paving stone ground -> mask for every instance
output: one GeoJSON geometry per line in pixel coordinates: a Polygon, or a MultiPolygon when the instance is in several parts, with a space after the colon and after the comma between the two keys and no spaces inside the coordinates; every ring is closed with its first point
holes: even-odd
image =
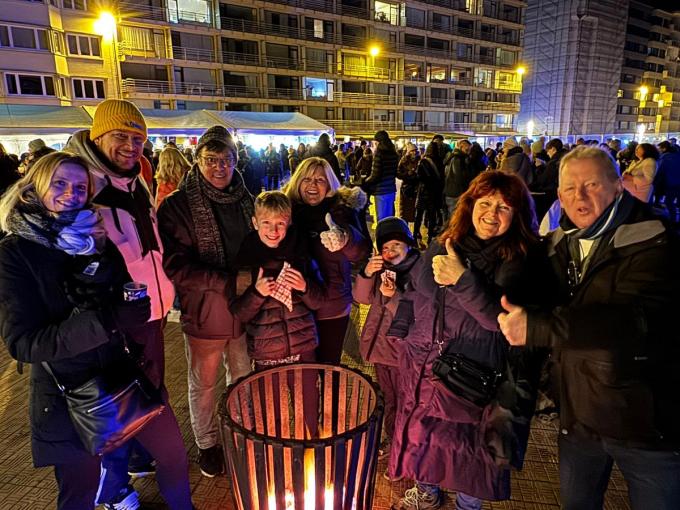
{"type": "MultiPolygon", "coordinates": [[[[51,468],[32,468],[28,414],[28,367],[22,376],[17,373],[16,364],[8,355],[6,349],[0,347],[0,506],[0,510],[33,510],[56,508],[56,487],[51,468]]],[[[513,474],[512,500],[503,502],[486,502],[483,510],[547,510],[558,509],[559,487],[556,443],[557,423],[545,424],[535,419],[524,470],[513,474]]],[[[197,449],[192,439],[187,400],[186,364],[179,324],[169,323],[166,329],[166,381],[171,397],[171,402],[180,425],[191,460],[190,476],[194,503],[199,510],[232,510],[234,506],[228,478],[224,476],[209,479],[202,476],[195,463],[197,449]]],[[[374,510],[386,510],[397,500],[410,485],[409,480],[390,484],[379,475],[375,485],[374,510]]],[[[606,510],[628,510],[626,485],[617,470],[611,480],[605,506],[606,510]]],[[[135,481],[134,485],[140,493],[144,508],[155,510],[165,508],[156,486],[154,477],[135,481]]],[[[366,311],[355,309],[353,313],[353,325],[348,334],[344,362],[372,374],[372,368],[356,363],[356,333],[366,311]]],[[[449,494],[444,509],[454,509],[455,494],[449,494]]],[[[379,472],[385,471],[384,461],[380,461],[379,472]]]]}

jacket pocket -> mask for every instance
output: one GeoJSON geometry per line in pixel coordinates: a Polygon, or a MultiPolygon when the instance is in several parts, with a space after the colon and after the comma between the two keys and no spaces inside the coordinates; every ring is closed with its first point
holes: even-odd
{"type": "Polygon", "coordinates": [[[468,423],[472,424],[480,422],[484,408],[479,407],[473,403],[466,400],[450,391],[440,380],[433,376],[431,377],[432,393],[428,414],[435,418],[456,423],[468,423]]]}

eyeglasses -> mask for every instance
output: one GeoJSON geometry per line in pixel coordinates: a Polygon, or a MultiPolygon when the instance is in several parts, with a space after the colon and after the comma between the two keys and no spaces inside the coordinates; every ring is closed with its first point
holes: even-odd
{"type": "Polygon", "coordinates": [[[232,157],[228,157],[223,159],[221,158],[209,156],[202,156],[201,158],[207,166],[214,167],[218,165],[223,166],[231,166],[236,163],[236,159],[232,157]]]}
{"type": "Polygon", "coordinates": [[[317,186],[323,186],[327,185],[327,181],[326,179],[322,177],[317,177],[319,178],[304,178],[301,180],[301,184],[307,186],[313,184],[317,186]]]}

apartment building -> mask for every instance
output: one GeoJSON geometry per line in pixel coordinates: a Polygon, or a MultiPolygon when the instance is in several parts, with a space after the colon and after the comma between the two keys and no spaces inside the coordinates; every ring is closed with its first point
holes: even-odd
{"type": "Polygon", "coordinates": [[[522,94],[522,110],[518,117],[518,129],[523,133],[527,131],[527,124],[533,122],[534,132],[564,137],[572,141],[579,136],[633,138],[642,134],[651,139],[659,139],[680,132],[680,61],[677,56],[680,45],[680,9],[675,13],[652,8],[649,4],[633,0],[603,0],[599,2],[584,2],[576,0],[529,0],[527,8],[524,57],[528,71],[522,94]]]}
{"type": "Polygon", "coordinates": [[[674,13],[652,8],[643,3],[631,0],[628,10],[624,56],[619,87],[617,93],[617,109],[615,133],[620,135],[634,133],[653,138],[660,138],[680,132],[680,9],[674,13]]]}
{"type": "Polygon", "coordinates": [[[369,0],[126,0],[108,3],[91,0],[3,0],[0,15],[0,103],[26,104],[87,105],[108,97],[124,97],[144,108],[300,112],[334,127],[338,135],[370,135],[380,128],[404,136],[433,133],[505,134],[513,132],[521,88],[521,49],[525,0],[426,0],[409,2],[369,0]],[[116,27],[97,26],[98,16],[105,8],[115,15],[116,27]]]}

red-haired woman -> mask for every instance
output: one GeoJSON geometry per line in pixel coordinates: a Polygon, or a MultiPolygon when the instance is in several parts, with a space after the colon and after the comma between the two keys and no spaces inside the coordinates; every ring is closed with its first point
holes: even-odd
{"type": "MultiPolygon", "coordinates": [[[[514,174],[498,171],[487,171],[479,175],[461,197],[446,230],[432,243],[424,256],[420,271],[413,278],[414,292],[411,296],[415,320],[403,344],[401,391],[389,466],[390,478],[412,478],[416,483],[393,508],[404,510],[438,508],[442,503],[442,489],[457,491],[456,509],[481,509],[482,500],[508,500],[510,489],[510,471],[501,466],[513,457],[514,464],[519,464],[499,439],[510,424],[491,412],[493,406],[479,407],[456,395],[433,381],[432,365],[442,348],[505,373],[510,347],[498,328],[497,317],[502,310],[500,299],[504,293],[519,302],[527,303],[526,294],[537,279],[528,274],[529,267],[541,266],[528,261],[540,246],[532,199],[523,181],[514,174]]],[[[504,416],[512,417],[510,409],[504,416]]]]}

